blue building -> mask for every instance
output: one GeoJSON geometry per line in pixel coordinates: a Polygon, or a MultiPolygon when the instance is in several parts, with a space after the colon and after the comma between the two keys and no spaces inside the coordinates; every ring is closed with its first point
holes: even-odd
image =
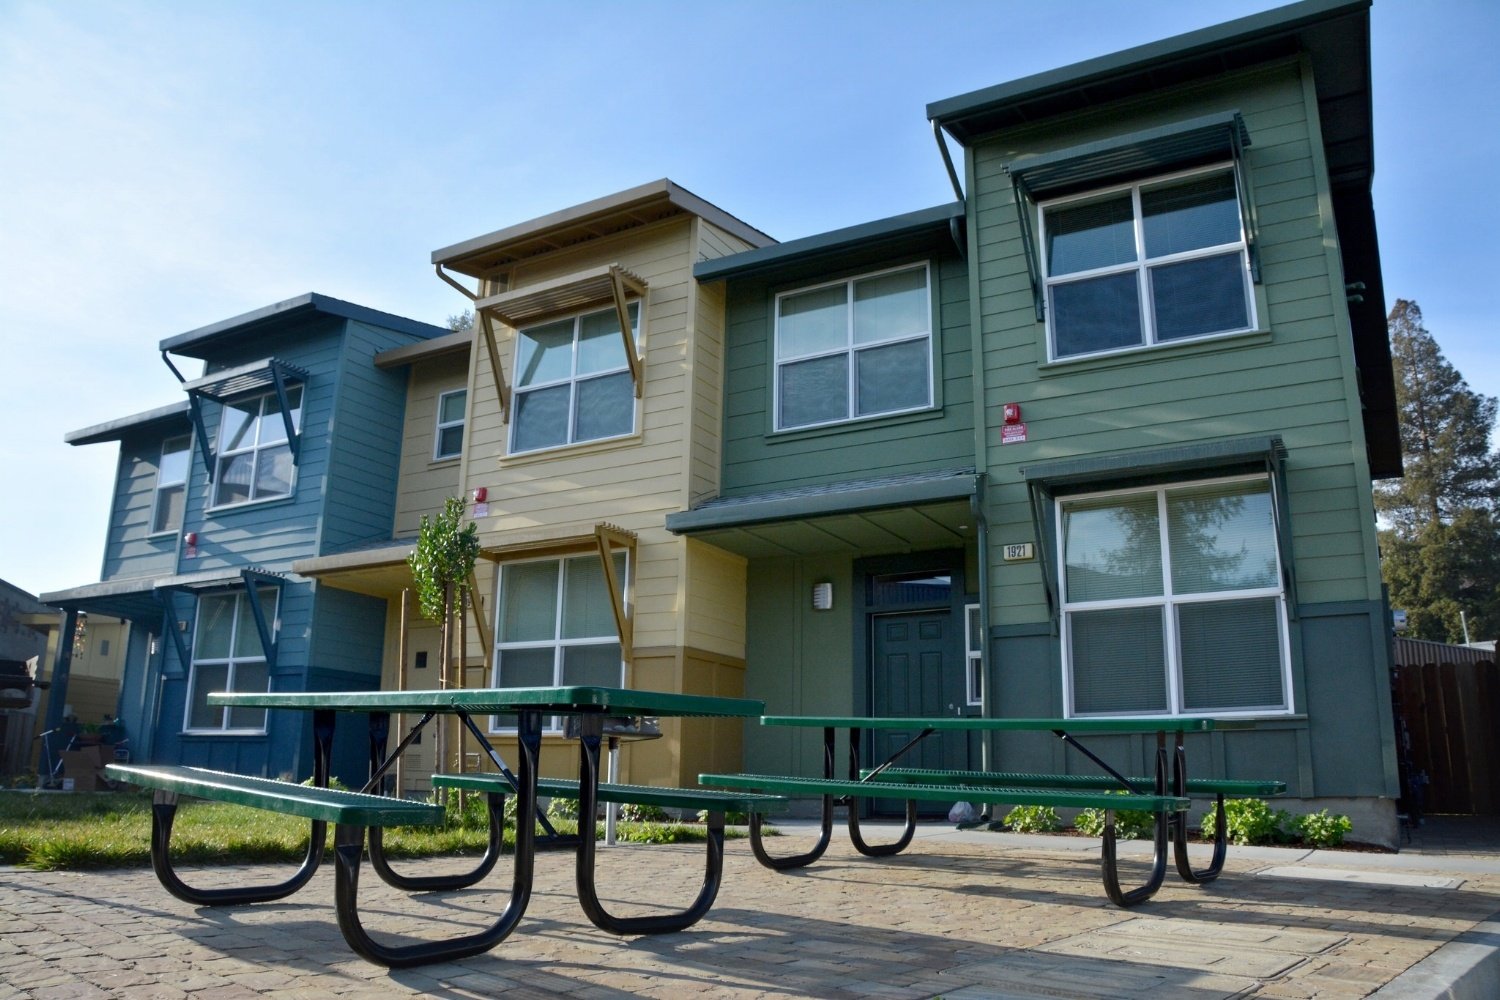
{"type": "MultiPolygon", "coordinates": [[[[46,603],[64,609],[63,634],[70,634],[79,612],[116,616],[130,622],[118,713],[136,760],[182,763],[253,774],[306,776],[311,770],[308,717],[208,706],[207,695],[215,691],[369,689],[379,687],[385,608],[384,601],[318,585],[291,572],[293,561],[357,548],[391,537],[406,387],[406,373],[376,367],[375,354],[447,334],[448,330],[312,293],[165,339],[158,346],[187,398],[169,405],[72,432],[65,437],[73,446],[118,441],[120,450],[100,581],[43,596],[46,603]],[[201,375],[185,376],[183,358],[202,362],[201,375]]],[[[364,733],[344,732],[335,751],[334,771],[349,781],[365,773],[364,733]]],[[[47,729],[59,723],[69,669],[70,644],[62,643],[52,670],[54,689],[47,729]]]]}

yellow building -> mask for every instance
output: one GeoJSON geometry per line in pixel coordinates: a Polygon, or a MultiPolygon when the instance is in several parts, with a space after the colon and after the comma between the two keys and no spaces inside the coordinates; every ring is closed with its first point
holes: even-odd
{"type": "MultiPolygon", "coordinates": [[[[664,179],[434,251],[437,273],[470,299],[474,330],[384,353],[377,365],[408,368],[407,412],[392,546],[299,562],[294,569],[328,584],[389,599],[383,687],[429,688],[442,684],[438,629],[416,617],[405,560],[422,516],[440,512],[445,496],[463,495],[485,556],[476,573],[477,603],[468,610],[462,660],[447,675],[450,686],[594,684],[731,696],[742,693],[745,659],[743,559],[665,531],[664,517],[718,491],[724,376],[722,288],[697,284],[691,269],[700,261],[773,243],[768,236],[664,179]]],[[[664,740],[638,745],[623,756],[623,781],[692,784],[699,771],[739,767],[741,723],[663,720],[664,740]]],[[[403,791],[425,789],[433,739],[409,750],[401,779],[403,791]]],[[[544,771],[568,774],[573,757],[543,751],[544,771]]],[[[505,755],[505,719],[487,721],[505,755]]],[[[547,744],[564,742],[559,729],[547,744]]]]}

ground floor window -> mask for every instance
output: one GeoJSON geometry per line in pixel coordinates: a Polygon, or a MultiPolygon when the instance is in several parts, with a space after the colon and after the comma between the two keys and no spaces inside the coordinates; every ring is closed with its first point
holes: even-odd
{"type": "Polygon", "coordinates": [[[1267,714],[1291,712],[1286,601],[1278,551],[1273,493],[1267,476],[1239,477],[1059,499],[1058,518],[1062,564],[1064,681],[1069,715],[1267,714]]]}
{"type": "Polygon", "coordinates": [[[278,588],[262,587],[250,594],[242,590],[203,595],[199,597],[184,729],[190,732],[234,732],[263,733],[266,728],[266,709],[209,706],[206,696],[218,692],[266,692],[270,686],[267,660],[251,602],[258,602],[262,617],[270,628],[275,629],[278,588]]]}
{"type": "MultiPolygon", "coordinates": [[[[500,568],[493,683],[498,687],[571,686],[576,685],[623,686],[623,660],[608,584],[599,555],[592,553],[567,558],[507,563],[500,568]]],[[[625,552],[612,554],[615,578],[623,584],[628,566],[625,552]]],[[[515,728],[514,716],[494,716],[492,729],[515,728]]],[[[560,719],[551,718],[546,727],[551,732],[560,728],[560,719]]]]}

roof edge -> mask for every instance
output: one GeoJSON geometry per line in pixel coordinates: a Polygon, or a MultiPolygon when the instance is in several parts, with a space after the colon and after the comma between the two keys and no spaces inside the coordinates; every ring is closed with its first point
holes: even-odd
{"type": "Polygon", "coordinates": [[[663,178],[578,204],[432,251],[431,262],[435,265],[451,265],[509,242],[536,236],[549,230],[659,199],[664,200],[706,220],[757,246],[775,244],[775,239],[668,179],[663,178]]]}
{"type": "Polygon", "coordinates": [[[1111,53],[927,104],[927,117],[954,134],[952,126],[969,117],[979,116],[1006,106],[1039,99],[1054,92],[1076,88],[1113,77],[1129,75],[1151,66],[1188,58],[1218,49],[1227,49],[1261,39],[1290,33],[1320,22],[1333,20],[1369,9],[1372,0],[1305,0],[1295,3],[1111,53]]]}
{"type": "Polygon", "coordinates": [[[187,399],[170,404],[76,430],[63,435],[65,443],[76,446],[120,439],[127,432],[153,423],[169,421],[177,417],[186,418],[189,412],[189,404],[187,399]]]}
{"type": "Polygon", "coordinates": [[[158,346],[162,352],[197,357],[190,349],[255,326],[307,313],[320,313],[354,321],[367,323],[426,339],[446,333],[446,328],[352,303],[314,292],[308,292],[261,308],[163,339],[158,346]]]}
{"type": "Polygon", "coordinates": [[[965,212],[964,202],[952,202],[907,213],[697,263],[694,268],[694,276],[701,281],[715,280],[782,266],[807,257],[835,252],[844,248],[881,239],[890,239],[947,227],[955,220],[963,220],[965,212]]]}

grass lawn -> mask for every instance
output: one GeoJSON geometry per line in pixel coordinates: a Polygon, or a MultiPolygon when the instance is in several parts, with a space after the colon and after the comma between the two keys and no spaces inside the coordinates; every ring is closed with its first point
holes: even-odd
{"type": "MultiPolygon", "coordinates": [[[[151,818],[150,792],[44,793],[25,791],[0,792],[0,863],[44,870],[142,866],[149,865],[151,818]]],[[[172,836],[172,858],[189,864],[232,859],[237,862],[299,861],[306,850],[309,821],[255,809],[183,798],[177,813],[172,836]]],[[[450,807],[450,822],[442,827],[386,828],[383,845],[392,858],[483,852],[488,837],[479,796],[472,796],[466,818],[450,807]]],[[[619,839],[661,843],[704,839],[704,829],[687,824],[621,823],[619,839]]],[[[552,819],[559,832],[576,832],[574,822],[552,819]]],[[[513,831],[508,825],[505,838],[510,844],[513,831]]],[[[331,851],[333,830],[330,824],[328,846],[331,851]]]]}

